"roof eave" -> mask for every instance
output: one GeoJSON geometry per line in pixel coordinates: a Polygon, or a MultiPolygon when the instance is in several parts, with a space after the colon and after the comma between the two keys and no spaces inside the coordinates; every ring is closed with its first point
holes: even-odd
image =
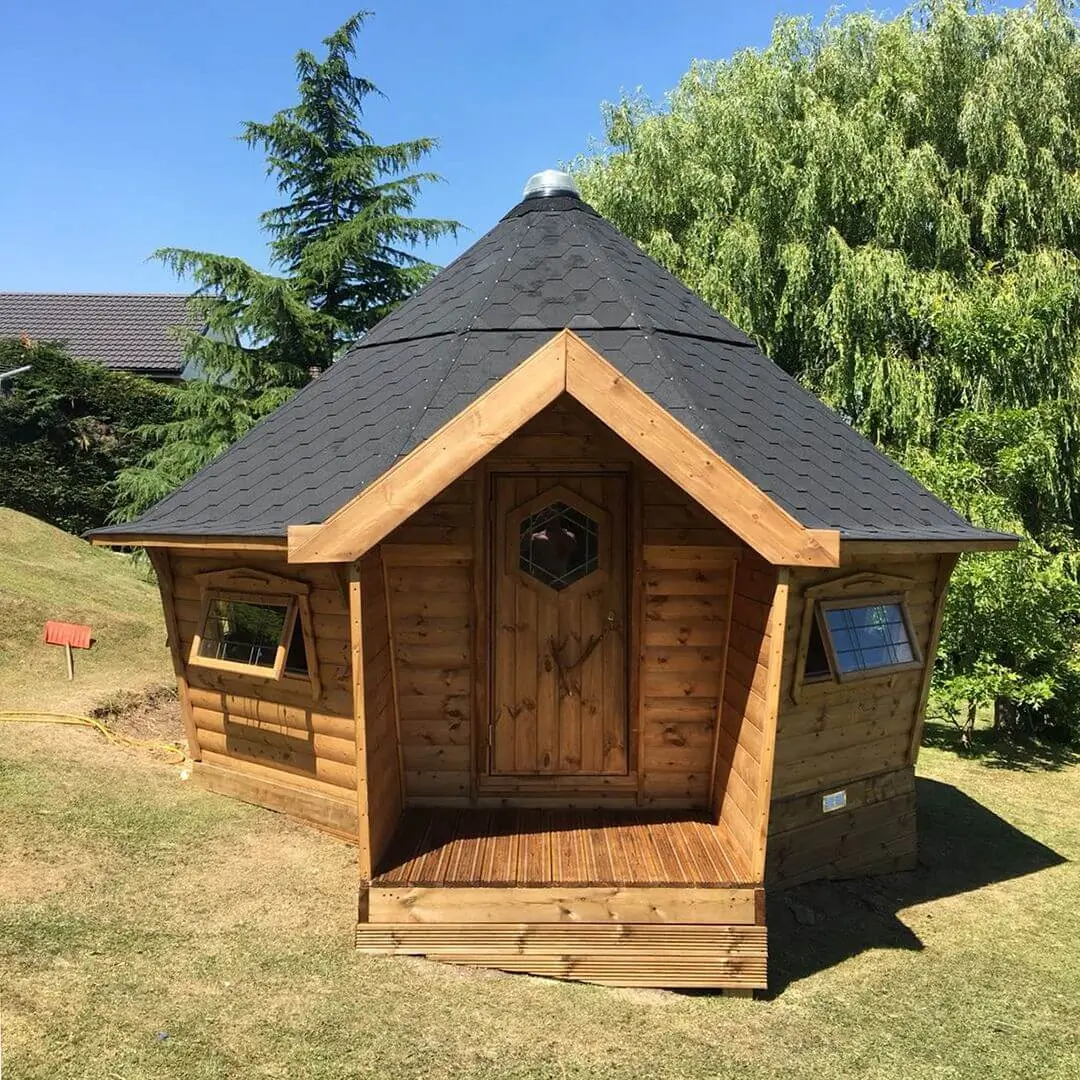
{"type": "Polygon", "coordinates": [[[241,551],[287,551],[288,544],[286,536],[229,536],[193,533],[175,534],[141,532],[137,530],[122,532],[95,530],[85,535],[91,544],[98,547],[115,548],[130,547],[241,551]]]}
{"type": "Polygon", "coordinates": [[[955,553],[1016,550],[1022,538],[1007,534],[1000,534],[973,538],[960,536],[953,538],[934,537],[925,539],[912,538],[888,539],[841,539],[840,550],[842,562],[851,558],[872,555],[884,556],[903,555],[923,555],[955,553]]]}
{"type": "Polygon", "coordinates": [[[838,567],[840,536],[835,529],[808,529],[672,416],[570,329],[565,328],[319,525],[289,526],[289,562],[294,563],[350,562],[361,557],[437,493],[479,461],[529,419],[566,392],[762,556],[776,565],[838,567]]]}

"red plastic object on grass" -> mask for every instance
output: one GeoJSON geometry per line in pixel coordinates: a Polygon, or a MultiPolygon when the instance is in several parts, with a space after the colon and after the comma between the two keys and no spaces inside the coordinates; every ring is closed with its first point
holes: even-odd
{"type": "Polygon", "coordinates": [[[87,649],[91,647],[92,630],[90,626],[49,620],[44,624],[45,643],[56,645],[68,645],[74,648],[87,649]]]}

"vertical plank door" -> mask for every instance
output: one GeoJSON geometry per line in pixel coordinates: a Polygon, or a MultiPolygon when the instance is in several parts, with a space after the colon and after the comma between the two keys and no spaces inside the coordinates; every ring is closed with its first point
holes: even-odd
{"type": "Polygon", "coordinates": [[[496,476],[493,481],[493,694],[489,744],[489,772],[494,775],[614,775],[627,773],[627,604],[626,481],[623,475],[531,476],[496,476]]]}

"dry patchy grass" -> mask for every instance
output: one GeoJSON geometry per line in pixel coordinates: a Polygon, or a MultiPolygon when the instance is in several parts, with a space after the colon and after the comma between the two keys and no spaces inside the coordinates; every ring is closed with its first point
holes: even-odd
{"type": "Polygon", "coordinates": [[[0,702],[0,711],[44,709],[53,712],[84,712],[119,685],[137,691],[172,680],[159,595],[147,568],[135,565],[129,557],[98,549],[78,538],[25,515],[0,506],[0,702]],[[68,682],[63,649],[43,643],[43,622],[50,619],[90,624],[96,640],[91,650],[75,652],[76,680],[68,682]]]}
{"type": "Polygon", "coordinates": [[[1080,853],[1080,769],[1010,773],[930,750],[923,771],[923,865],[917,873],[865,883],[810,886],[771,902],[774,996],[766,1001],[583,986],[409,961],[363,957],[349,948],[357,882],[352,849],[273,814],[205,793],[180,780],[178,769],[103,743],[87,730],[0,727],[0,962],[6,1078],[487,1077],[1074,1077],[1080,1073],[1080,930],[1076,860],[1080,853]]]}

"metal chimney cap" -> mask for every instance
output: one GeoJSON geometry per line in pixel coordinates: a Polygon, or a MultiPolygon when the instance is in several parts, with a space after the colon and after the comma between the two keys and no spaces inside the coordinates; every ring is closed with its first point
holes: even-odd
{"type": "Polygon", "coordinates": [[[527,199],[566,195],[580,198],[580,192],[572,176],[566,172],[554,169],[546,169],[531,176],[524,187],[523,197],[527,199]]]}

